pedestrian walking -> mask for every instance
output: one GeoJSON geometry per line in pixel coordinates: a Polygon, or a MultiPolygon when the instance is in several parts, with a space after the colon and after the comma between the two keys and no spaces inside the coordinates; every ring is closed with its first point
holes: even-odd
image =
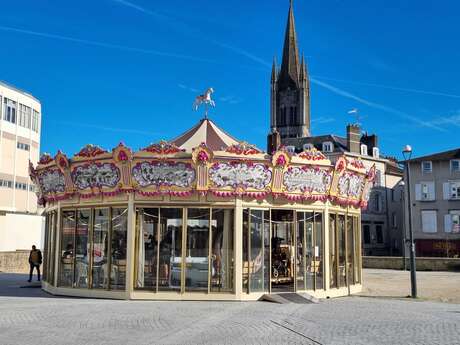
{"type": "Polygon", "coordinates": [[[40,250],[35,248],[37,247],[34,244],[31,251],[30,252],[29,258],[30,270],[28,283],[32,281],[33,271],[35,267],[37,271],[38,281],[40,281],[40,266],[42,263],[42,254],[40,250]]]}

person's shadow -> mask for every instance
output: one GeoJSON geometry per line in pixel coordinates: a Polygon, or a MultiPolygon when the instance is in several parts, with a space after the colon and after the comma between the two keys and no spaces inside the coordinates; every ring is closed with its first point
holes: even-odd
{"type": "Polygon", "coordinates": [[[29,277],[28,274],[8,273],[4,273],[0,272],[0,297],[15,297],[38,298],[56,298],[59,296],[54,296],[46,292],[41,289],[41,282],[36,281],[37,277],[35,274],[31,283],[27,281],[29,277]]]}

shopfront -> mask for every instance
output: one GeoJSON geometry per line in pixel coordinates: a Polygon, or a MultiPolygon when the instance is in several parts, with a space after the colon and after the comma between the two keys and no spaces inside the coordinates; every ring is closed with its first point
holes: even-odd
{"type": "Polygon", "coordinates": [[[367,171],[359,160],[341,157],[334,166],[319,152],[314,150],[294,155],[281,149],[270,156],[245,143],[237,143],[218,150],[203,143],[189,151],[172,143],[161,142],[135,153],[121,144],[109,152],[93,146],[86,147],[71,159],[59,152],[54,158],[43,156],[37,168],[31,167],[31,177],[38,183],[40,200],[45,205],[46,223],[43,288],[52,294],[126,299],[255,300],[266,294],[286,292],[307,292],[317,297],[339,296],[359,291],[361,287],[361,259],[360,212],[367,203],[369,189],[373,182],[374,170],[367,171]]]}

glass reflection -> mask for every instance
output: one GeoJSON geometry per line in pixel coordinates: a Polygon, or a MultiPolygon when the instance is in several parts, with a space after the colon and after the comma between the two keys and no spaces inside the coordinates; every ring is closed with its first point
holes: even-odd
{"type": "Polygon", "coordinates": [[[329,252],[330,260],[329,258],[330,276],[330,288],[337,288],[337,260],[336,249],[337,245],[336,230],[336,214],[330,214],[329,217],[329,252]]]}
{"type": "Polygon", "coordinates": [[[63,211],[62,213],[61,252],[60,257],[59,280],[58,285],[64,287],[71,287],[73,283],[74,269],[74,252],[75,228],[76,222],[75,211],[63,211]]]}
{"type": "Polygon", "coordinates": [[[94,210],[93,245],[92,254],[92,284],[93,288],[108,288],[108,268],[109,264],[107,256],[108,246],[109,224],[109,208],[99,209],[94,210]]]}
{"type": "Polygon", "coordinates": [[[234,264],[233,259],[234,213],[233,209],[212,209],[212,220],[211,224],[212,230],[211,239],[212,237],[211,258],[211,292],[229,292],[233,291],[233,270],[234,264]]]}
{"type": "Polygon", "coordinates": [[[345,221],[345,215],[339,215],[338,218],[338,256],[339,260],[338,264],[339,266],[339,287],[346,287],[346,252],[345,248],[346,244],[345,221]]]}
{"type": "MultiPolygon", "coordinates": [[[[146,208],[138,210],[138,224],[137,247],[138,252],[137,257],[138,266],[137,269],[136,288],[142,288],[156,290],[157,280],[158,242],[157,230],[158,228],[158,208],[146,208]]],[[[164,279],[168,279],[167,275],[164,279]]]]}
{"type": "Polygon", "coordinates": [[[75,275],[74,286],[78,288],[88,288],[88,282],[89,260],[88,256],[89,250],[89,243],[88,239],[90,216],[90,209],[77,210],[77,226],[75,236],[75,275]]]}
{"type": "Polygon", "coordinates": [[[210,216],[209,209],[187,209],[187,231],[185,267],[185,282],[186,290],[208,290],[208,261],[209,225],[210,216]]]}
{"type": "Polygon", "coordinates": [[[110,284],[110,288],[116,290],[125,289],[126,274],[127,244],[127,215],[128,211],[127,208],[114,208],[112,211],[112,223],[111,246],[111,255],[110,284]]]}
{"type": "Polygon", "coordinates": [[[175,290],[180,290],[181,286],[182,248],[183,210],[180,208],[162,208],[160,211],[159,237],[160,241],[158,289],[162,291],[175,290]]]}

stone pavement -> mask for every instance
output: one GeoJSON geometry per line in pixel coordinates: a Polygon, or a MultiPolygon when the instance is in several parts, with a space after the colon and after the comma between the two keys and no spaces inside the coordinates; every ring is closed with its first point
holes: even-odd
{"type": "MultiPolygon", "coordinates": [[[[410,271],[378,269],[364,269],[363,274],[364,288],[360,296],[381,297],[405,297],[411,293],[410,280],[410,271]]],[[[439,272],[419,271],[417,274],[417,287],[419,299],[452,303],[460,303],[460,272],[439,272]]]]}
{"type": "Polygon", "coordinates": [[[460,305],[454,304],[414,301],[409,299],[353,297],[340,298],[322,301],[318,304],[290,304],[282,305],[265,302],[173,302],[98,300],[75,298],[54,298],[36,288],[19,288],[27,278],[23,275],[0,274],[0,345],[48,345],[53,344],[76,345],[98,344],[102,345],[187,344],[388,344],[460,344],[460,305]]]}

